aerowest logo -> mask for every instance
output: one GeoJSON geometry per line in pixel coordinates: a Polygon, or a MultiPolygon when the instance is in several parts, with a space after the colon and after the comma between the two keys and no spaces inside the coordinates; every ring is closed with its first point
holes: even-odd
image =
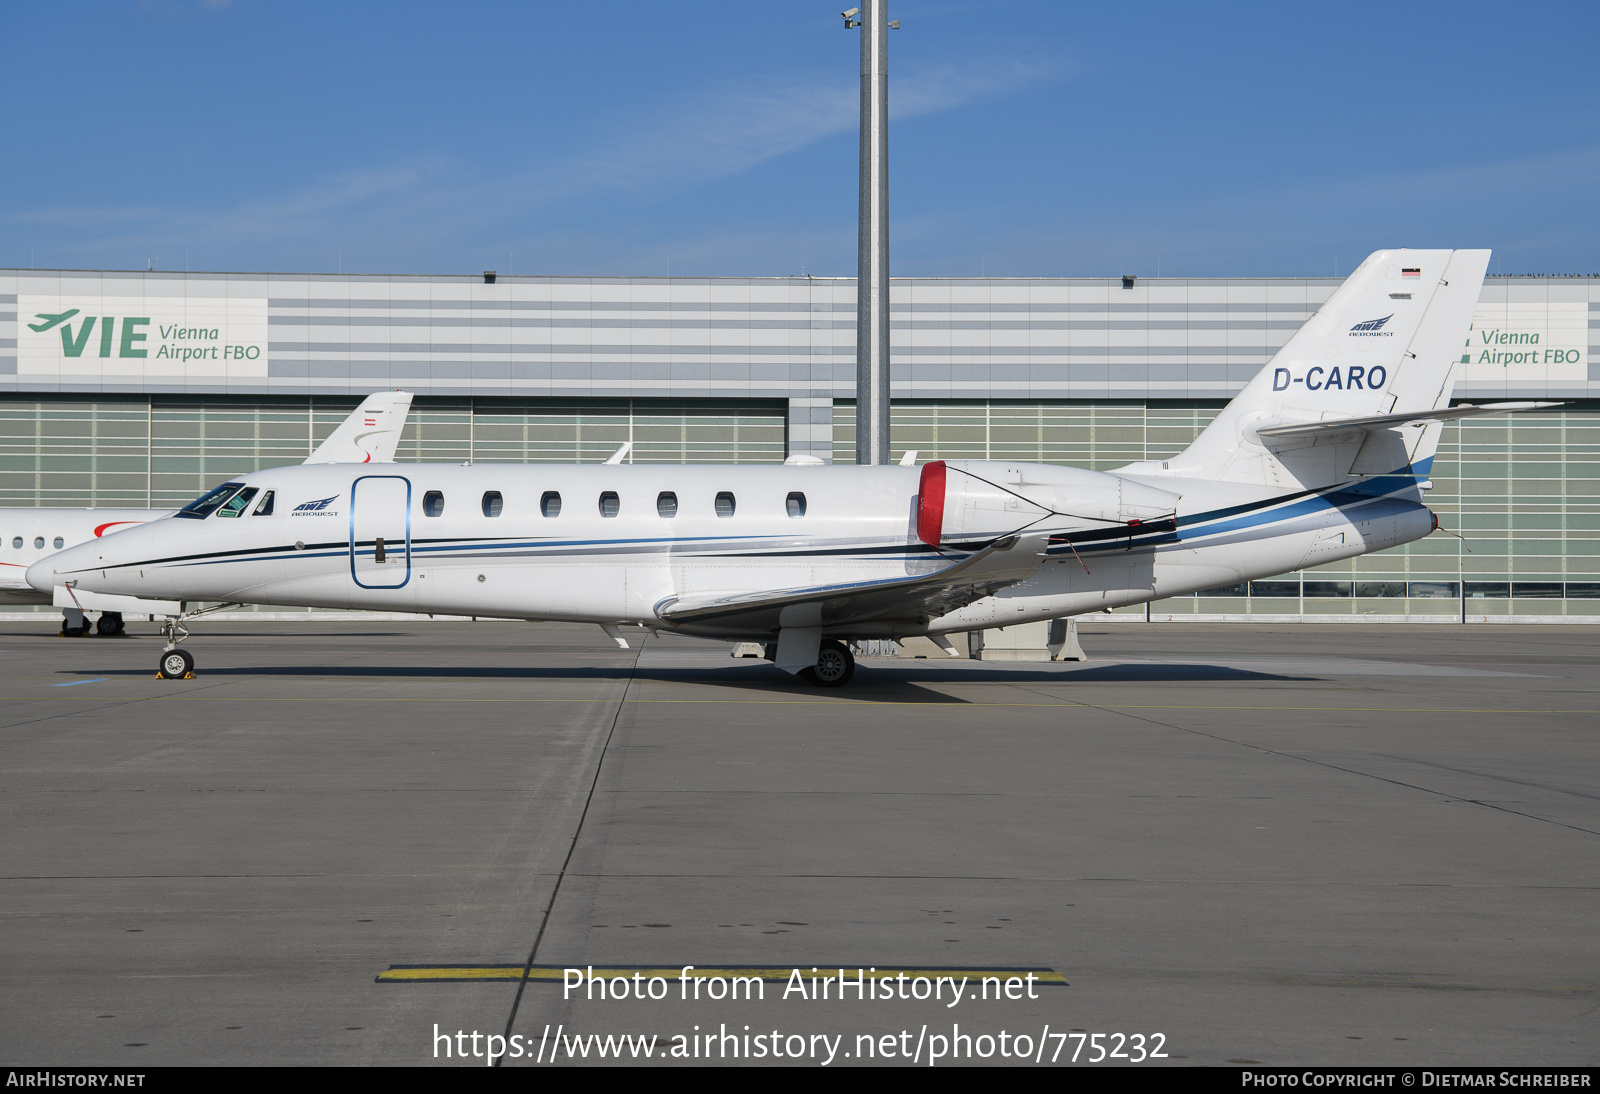
{"type": "Polygon", "coordinates": [[[251,344],[225,344],[221,327],[158,323],[151,331],[152,318],[148,316],[129,317],[80,315],[81,309],[73,308],[60,313],[38,312],[28,329],[38,334],[58,329],[63,357],[80,358],[87,354],[104,358],[147,358],[151,356],[146,340],[154,333],[158,341],[153,357],[181,362],[205,360],[254,360],[262,354],[261,346],[251,344]]]}
{"type": "Polygon", "coordinates": [[[1387,316],[1358,323],[1350,329],[1350,336],[1367,336],[1392,337],[1394,333],[1381,330],[1389,320],[1393,318],[1393,313],[1387,316]]]}
{"type": "Polygon", "coordinates": [[[340,495],[335,495],[327,498],[309,501],[296,506],[291,515],[293,516],[310,515],[320,516],[327,515],[336,515],[336,513],[328,512],[328,507],[340,495]]]}

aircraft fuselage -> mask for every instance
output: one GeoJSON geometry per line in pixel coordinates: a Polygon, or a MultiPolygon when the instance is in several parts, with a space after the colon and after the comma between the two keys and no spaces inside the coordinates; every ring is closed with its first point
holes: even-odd
{"type": "Polygon", "coordinates": [[[234,479],[255,492],[237,516],[170,517],[61,553],[29,572],[36,587],[75,581],[77,589],[143,597],[640,625],[727,638],[769,638],[776,620],[750,616],[666,623],[662,611],[696,597],[848,586],[933,573],[1016,531],[1052,533],[1031,575],[933,617],[912,609],[824,629],[835,637],[865,638],[947,633],[1081,614],[1277,574],[1421,538],[1434,528],[1412,467],[1309,492],[1143,473],[1118,475],[1016,461],[952,461],[937,535],[918,523],[927,470],[918,467],[638,465],[328,465],[279,468],[234,479]],[[275,496],[270,513],[252,514],[269,491],[275,496]]]}

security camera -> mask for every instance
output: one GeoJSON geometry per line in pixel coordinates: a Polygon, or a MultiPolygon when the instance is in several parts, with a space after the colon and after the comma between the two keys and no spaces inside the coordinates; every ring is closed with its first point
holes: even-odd
{"type": "Polygon", "coordinates": [[[852,18],[860,12],[860,8],[853,8],[841,13],[842,18],[848,20],[852,18]]]}

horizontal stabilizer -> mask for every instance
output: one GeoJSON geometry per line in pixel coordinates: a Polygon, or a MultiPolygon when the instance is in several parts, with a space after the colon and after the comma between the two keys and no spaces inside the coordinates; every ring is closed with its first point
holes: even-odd
{"type": "Polygon", "coordinates": [[[1436,422],[1483,415],[1499,414],[1561,406],[1560,402],[1502,402],[1478,406],[1466,405],[1443,409],[1307,422],[1283,422],[1255,427],[1254,432],[1267,443],[1277,440],[1300,440],[1356,432],[1372,432],[1395,427],[1411,422],[1436,422]]]}
{"type": "Polygon", "coordinates": [[[413,397],[413,393],[401,391],[373,393],[305,460],[304,464],[367,463],[393,463],[413,397]]]}
{"type": "Polygon", "coordinates": [[[845,584],[663,601],[655,610],[659,618],[670,625],[698,625],[712,622],[737,630],[776,630],[803,614],[811,624],[827,630],[870,621],[901,620],[925,623],[1026,579],[1040,567],[1049,541],[1049,532],[1008,535],[963,560],[931,574],[845,584]]]}

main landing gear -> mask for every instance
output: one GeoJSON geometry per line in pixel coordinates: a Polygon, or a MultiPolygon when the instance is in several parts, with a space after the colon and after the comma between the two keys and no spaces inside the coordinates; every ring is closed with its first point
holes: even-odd
{"type": "Polygon", "coordinates": [[[821,643],[816,664],[800,671],[799,675],[818,687],[842,687],[849,683],[855,669],[855,660],[847,646],[837,641],[828,640],[821,643]]]}
{"type": "Polygon", "coordinates": [[[92,628],[101,637],[122,636],[125,632],[125,623],[121,612],[102,611],[99,619],[91,623],[82,610],[74,608],[64,610],[60,637],[86,637],[92,628]]]}
{"type": "Polygon", "coordinates": [[[186,620],[215,612],[243,606],[238,603],[224,603],[174,616],[165,617],[161,626],[162,635],[165,640],[165,645],[158,661],[157,679],[192,679],[194,675],[195,658],[187,651],[179,648],[179,644],[190,636],[185,624],[186,620]]]}

